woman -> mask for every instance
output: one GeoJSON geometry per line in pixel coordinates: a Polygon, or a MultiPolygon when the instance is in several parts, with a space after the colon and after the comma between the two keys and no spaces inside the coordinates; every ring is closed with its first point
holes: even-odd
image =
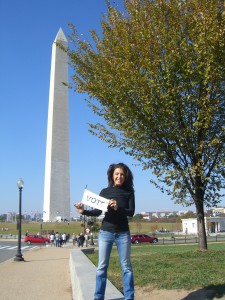
{"type": "MultiPolygon", "coordinates": [[[[108,187],[103,189],[99,195],[109,200],[108,203],[108,209],[105,213],[101,228],[99,232],[98,241],[99,254],[98,265],[96,272],[96,287],[94,296],[94,300],[104,300],[107,277],[107,271],[109,263],[109,259],[114,241],[118,251],[121,266],[125,300],[130,300],[134,299],[134,287],[133,272],[130,259],[131,241],[127,216],[131,217],[134,215],[135,207],[135,199],[133,185],[133,175],[129,168],[124,163],[119,163],[117,164],[111,164],[107,172],[108,180],[108,187]]],[[[97,216],[101,215],[102,211],[97,209],[90,210],[84,210],[84,205],[81,203],[76,203],[75,206],[77,209],[78,213],[89,216],[97,216]]]]}

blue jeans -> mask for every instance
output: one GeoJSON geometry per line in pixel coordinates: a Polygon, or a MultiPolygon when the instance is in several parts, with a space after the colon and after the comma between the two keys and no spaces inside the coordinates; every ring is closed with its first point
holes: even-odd
{"type": "Polygon", "coordinates": [[[115,242],[118,252],[121,266],[122,270],[122,275],[124,291],[124,295],[126,300],[130,299],[134,299],[134,283],[132,266],[130,261],[131,243],[130,233],[128,230],[127,232],[113,233],[107,231],[99,230],[98,243],[99,251],[98,266],[96,272],[96,287],[94,297],[94,299],[104,299],[107,279],[107,271],[109,263],[109,260],[113,244],[115,242]]]}

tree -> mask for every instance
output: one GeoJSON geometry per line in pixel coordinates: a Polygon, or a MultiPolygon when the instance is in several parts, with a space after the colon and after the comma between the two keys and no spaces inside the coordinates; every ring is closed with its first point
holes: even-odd
{"type": "MultiPolygon", "coordinates": [[[[185,219],[190,218],[195,218],[195,214],[191,211],[188,211],[187,213],[183,215],[184,220],[185,219]]],[[[180,221],[181,221],[181,220],[180,219],[180,221]]]]}
{"type": "Polygon", "coordinates": [[[4,215],[0,215],[0,222],[5,222],[6,220],[6,216],[4,215]]]}
{"type": "Polygon", "coordinates": [[[141,214],[135,214],[132,219],[132,221],[139,221],[143,220],[143,215],[141,214]]]}
{"type": "Polygon", "coordinates": [[[73,24],[70,38],[71,46],[67,50],[71,66],[74,70],[71,84],[75,91],[89,94],[87,102],[95,114],[102,118],[102,123],[90,124],[90,132],[109,144],[109,147],[116,147],[140,162],[144,169],[151,169],[156,178],[153,183],[164,192],[168,193],[175,202],[189,206],[195,203],[199,230],[199,248],[203,250],[207,249],[207,244],[204,220],[204,206],[210,207],[219,203],[224,186],[225,136],[224,122],[225,108],[225,26],[224,1],[194,0],[125,0],[123,12],[108,3],[108,13],[101,22],[102,33],[98,34],[94,30],[90,30],[91,42],[81,38],[73,24]]]}

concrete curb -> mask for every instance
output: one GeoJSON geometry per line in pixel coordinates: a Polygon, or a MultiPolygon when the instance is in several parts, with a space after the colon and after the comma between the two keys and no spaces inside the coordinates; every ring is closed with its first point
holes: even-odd
{"type": "MultiPolygon", "coordinates": [[[[70,250],[70,263],[69,261],[70,266],[71,280],[72,288],[73,300],[89,300],[93,299],[94,295],[95,287],[95,278],[96,268],[94,264],[90,261],[84,253],[86,249],[85,248],[84,252],[80,249],[70,250]]],[[[108,279],[107,281],[106,292],[105,296],[105,300],[125,300],[123,295],[108,279]]],[[[93,248],[89,248],[88,251],[93,251],[93,248]]]]}

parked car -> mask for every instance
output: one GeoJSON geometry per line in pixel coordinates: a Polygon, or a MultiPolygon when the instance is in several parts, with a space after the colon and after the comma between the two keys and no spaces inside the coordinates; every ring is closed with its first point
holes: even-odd
{"type": "Polygon", "coordinates": [[[150,243],[156,243],[158,242],[158,238],[156,237],[152,237],[148,235],[144,234],[135,234],[137,235],[132,235],[131,238],[131,243],[133,244],[137,244],[145,242],[150,243]]]}
{"type": "Polygon", "coordinates": [[[32,243],[37,243],[46,244],[46,245],[50,243],[50,239],[49,238],[38,235],[27,235],[26,237],[25,235],[24,242],[28,244],[28,245],[32,243]]]}

